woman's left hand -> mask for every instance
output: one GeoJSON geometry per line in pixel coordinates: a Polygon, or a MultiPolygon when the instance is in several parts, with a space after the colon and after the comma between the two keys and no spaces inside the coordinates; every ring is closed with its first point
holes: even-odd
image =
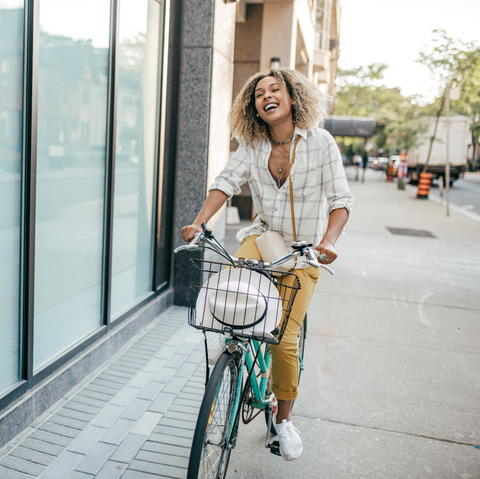
{"type": "Polygon", "coordinates": [[[338,255],[335,249],[334,244],[324,238],[314,249],[320,253],[318,261],[323,264],[329,264],[335,261],[338,255]]]}

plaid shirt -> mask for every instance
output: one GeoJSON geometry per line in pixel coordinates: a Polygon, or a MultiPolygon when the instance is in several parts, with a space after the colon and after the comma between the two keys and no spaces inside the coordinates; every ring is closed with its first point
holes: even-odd
{"type": "MultiPolygon", "coordinates": [[[[291,170],[293,189],[295,227],[297,240],[304,240],[317,246],[321,240],[327,227],[329,214],[335,209],[346,208],[350,214],[353,204],[353,197],[349,190],[339,150],[332,136],[324,129],[314,129],[310,131],[295,128],[295,134],[301,137],[298,144],[294,164],[291,170]]],[[[271,152],[271,145],[269,141],[262,139],[256,147],[241,145],[211,186],[208,191],[219,189],[230,197],[235,194],[239,194],[241,185],[248,181],[257,216],[252,225],[239,231],[236,239],[241,243],[248,235],[261,234],[268,230],[277,231],[281,233],[290,252],[293,238],[289,186],[288,180],[279,189],[268,169],[268,162],[271,152]],[[265,223],[263,227],[261,220],[265,223]]],[[[291,155],[296,140],[291,145],[291,155]]]]}

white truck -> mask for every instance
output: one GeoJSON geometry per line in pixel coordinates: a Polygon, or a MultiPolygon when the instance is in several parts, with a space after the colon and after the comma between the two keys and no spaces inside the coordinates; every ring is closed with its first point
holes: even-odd
{"type": "MultiPolygon", "coordinates": [[[[450,184],[462,177],[465,171],[465,167],[467,163],[467,151],[470,140],[470,118],[458,115],[450,117],[450,133],[449,137],[450,143],[449,151],[450,163],[450,184]]],[[[436,135],[436,139],[433,143],[430,159],[426,171],[432,174],[434,179],[442,178],[445,185],[445,168],[447,152],[446,148],[447,128],[447,118],[442,116],[439,119],[436,135]]],[[[430,145],[430,139],[433,134],[434,126],[436,118],[429,118],[430,126],[428,131],[423,135],[422,140],[417,147],[411,148],[408,153],[408,176],[410,183],[415,184],[418,182],[419,174],[423,171],[427,158],[430,145]]]]}

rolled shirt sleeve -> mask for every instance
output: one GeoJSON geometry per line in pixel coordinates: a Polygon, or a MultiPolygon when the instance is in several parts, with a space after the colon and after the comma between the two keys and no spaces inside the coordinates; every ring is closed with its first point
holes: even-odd
{"type": "Polygon", "coordinates": [[[219,190],[225,193],[229,197],[240,194],[242,185],[248,181],[250,176],[250,158],[248,152],[243,146],[240,146],[232,156],[223,170],[216,178],[214,182],[207,191],[219,190]]]}
{"type": "Polygon", "coordinates": [[[323,158],[321,186],[327,200],[328,210],[328,214],[337,209],[345,208],[350,215],[353,205],[354,198],[349,189],[343,165],[341,154],[338,147],[330,133],[324,132],[323,136],[325,143],[325,148],[323,158]]]}

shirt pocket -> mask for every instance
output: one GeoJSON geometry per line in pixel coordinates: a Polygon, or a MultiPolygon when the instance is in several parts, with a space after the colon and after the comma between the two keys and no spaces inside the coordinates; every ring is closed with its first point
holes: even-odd
{"type": "Polygon", "coordinates": [[[303,197],[312,195],[317,192],[317,175],[318,173],[317,168],[313,168],[306,165],[299,164],[294,166],[295,170],[292,178],[293,192],[294,198],[299,199],[303,197]]]}

